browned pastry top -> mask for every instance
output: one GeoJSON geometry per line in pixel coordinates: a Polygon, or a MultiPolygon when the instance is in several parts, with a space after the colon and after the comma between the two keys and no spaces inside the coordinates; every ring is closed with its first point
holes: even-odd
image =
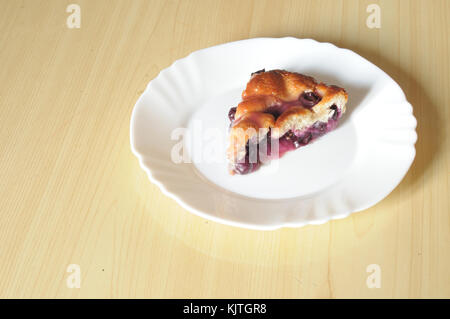
{"type": "Polygon", "coordinates": [[[243,101],[253,96],[270,95],[285,101],[290,101],[298,98],[299,94],[306,90],[312,90],[317,85],[312,77],[307,76],[297,73],[289,72],[281,70],[273,70],[267,72],[255,73],[251,78],[242,94],[243,101]]]}
{"type": "Polygon", "coordinates": [[[267,108],[282,104],[286,102],[291,102],[298,101],[302,93],[307,92],[315,92],[322,98],[321,103],[325,103],[339,93],[347,94],[344,89],[336,86],[328,86],[322,83],[317,83],[312,77],[293,72],[281,70],[266,71],[268,72],[255,73],[251,78],[242,94],[242,101],[237,108],[235,118],[237,119],[246,113],[257,112],[265,112],[267,108]]]}

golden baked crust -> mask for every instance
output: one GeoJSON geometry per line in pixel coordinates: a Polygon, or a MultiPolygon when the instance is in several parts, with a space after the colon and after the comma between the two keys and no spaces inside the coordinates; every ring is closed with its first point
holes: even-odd
{"type": "Polygon", "coordinates": [[[245,89],[242,94],[242,99],[245,100],[253,96],[270,95],[278,98],[284,101],[291,101],[297,99],[303,91],[313,90],[316,85],[315,80],[311,77],[297,73],[289,72],[282,70],[271,70],[273,71],[262,72],[253,74],[245,89]]]}
{"type": "Polygon", "coordinates": [[[253,74],[242,94],[242,101],[238,104],[230,130],[229,147],[227,153],[229,160],[233,162],[245,155],[245,146],[250,138],[257,142],[264,138],[268,131],[272,128],[272,137],[277,139],[290,130],[300,130],[319,121],[326,122],[333,115],[330,107],[336,105],[341,115],[344,111],[348,96],[344,89],[333,85],[329,86],[323,83],[317,83],[312,77],[293,72],[278,70],[267,71],[262,70],[253,74]],[[241,133],[247,129],[257,130],[255,132],[241,133]],[[308,99],[316,98],[321,100],[312,102],[308,99]]]}

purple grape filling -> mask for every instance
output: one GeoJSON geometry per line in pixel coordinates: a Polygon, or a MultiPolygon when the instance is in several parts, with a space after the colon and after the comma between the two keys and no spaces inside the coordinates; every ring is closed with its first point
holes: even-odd
{"type": "Polygon", "coordinates": [[[261,165],[261,155],[262,151],[260,145],[263,143],[267,145],[265,151],[267,157],[271,156],[271,134],[270,129],[265,138],[262,142],[252,146],[252,152],[256,152],[256,161],[254,157],[250,158],[250,146],[248,141],[246,147],[246,154],[244,159],[234,164],[234,171],[238,174],[242,175],[250,173],[257,170],[261,165]]]}
{"type": "Polygon", "coordinates": [[[333,120],[337,120],[339,116],[339,111],[336,105],[332,105],[330,108],[332,111],[333,109],[334,114],[333,112],[332,118],[333,120]]]}
{"type": "Polygon", "coordinates": [[[313,92],[305,92],[300,95],[299,100],[304,107],[307,108],[311,108],[318,103],[321,99],[321,97],[315,93],[313,92]]]}
{"type": "Polygon", "coordinates": [[[316,122],[311,126],[303,130],[299,131],[293,131],[291,130],[281,137],[279,141],[279,156],[281,156],[288,151],[296,149],[307,144],[328,132],[336,128],[338,120],[340,116],[340,112],[335,105],[329,108],[335,112],[330,119],[326,122],[316,122]]]}
{"type": "MultiPolygon", "coordinates": [[[[279,149],[278,158],[282,157],[287,152],[306,145],[310,143],[319,137],[336,128],[339,119],[341,115],[341,113],[335,104],[329,108],[334,112],[327,122],[316,122],[311,126],[300,131],[294,131],[290,130],[279,139],[279,149]]],[[[249,146],[247,143],[246,150],[246,155],[242,163],[236,163],[234,166],[234,171],[238,174],[247,174],[256,171],[261,166],[260,149],[259,143],[256,146],[257,153],[256,162],[252,163],[249,158],[249,146]]],[[[267,156],[272,159],[276,158],[274,154],[271,153],[271,143],[268,141],[272,141],[271,137],[270,130],[266,138],[263,142],[267,144],[267,156]]]]}
{"type": "Polygon", "coordinates": [[[233,108],[230,108],[228,115],[228,117],[231,123],[232,122],[233,122],[235,118],[235,114],[237,109],[236,107],[231,107],[233,108]]]}
{"type": "Polygon", "coordinates": [[[236,163],[234,166],[234,171],[239,174],[242,175],[250,173],[258,169],[261,164],[261,161],[260,163],[259,159],[254,163],[251,162],[249,158],[249,154],[248,151],[245,157],[244,162],[240,163],[236,163]]]}

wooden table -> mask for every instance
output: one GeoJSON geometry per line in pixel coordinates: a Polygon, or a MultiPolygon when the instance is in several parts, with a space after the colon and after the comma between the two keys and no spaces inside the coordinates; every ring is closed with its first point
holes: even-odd
{"type": "Polygon", "coordinates": [[[449,57],[450,1],[322,1],[206,0],[202,1],[48,0],[0,0],[0,297],[274,297],[278,298],[417,297],[450,297],[449,131],[450,69],[449,57]],[[372,208],[347,218],[318,226],[263,232],[235,228],[214,223],[188,213],[151,183],[130,150],[129,125],[132,108],[148,82],[171,63],[195,50],[230,41],[262,36],[312,38],[351,49],[379,66],[395,79],[404,90],[418,120],[417,156],[405,179],[387,198],[372,208]],[[366,7],[376,2],[381,10],[381,28],[368,28],[366,7]],[[74,12],[65,12],[70,3],[77,3],[82,11],[80,28],[69,28],[66,20],[74,12]],[[381,270],[381,288],[367,288],[369,264],[378,264],[381,270]],[[69,264],[79,265],[81,288],[69,288],[77,271],[67,272],[69,264]]]}

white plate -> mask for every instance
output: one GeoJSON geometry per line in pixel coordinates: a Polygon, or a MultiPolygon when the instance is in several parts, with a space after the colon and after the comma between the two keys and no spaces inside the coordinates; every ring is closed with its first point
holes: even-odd
{"type": "Polygon", "coordinates": [[[386,196],[397,186],[408,170],[415,156],[416,124],[412,109],[400,87],[383,71],[352,51],[309,39],[283,38],[259,38],[229,43],[197,51],[177,61],[151,81],[135,106],[131,120],[131,147],[152,182],[158,185],[163,193],[174,199],[187,210],[206,218],[230,225],[258,229],[273,229],[323,223],[331,219],[342,218],[376,204],[386,196]],[[237,105],[251,73],[262,68],[269,69],[284,69],[311,75],[319,81],[344,87],[349,95],[346,113],[336,129],[307,146],[286,154],[282,159],[274,161],[252,174],[230,176],[227,171],[224,149],[228,125],[227,113],[230,107],[237,105]],[[174,160],[178,161],[177,154],[184,155],[184,162],[176,164],[174,160]]]}

